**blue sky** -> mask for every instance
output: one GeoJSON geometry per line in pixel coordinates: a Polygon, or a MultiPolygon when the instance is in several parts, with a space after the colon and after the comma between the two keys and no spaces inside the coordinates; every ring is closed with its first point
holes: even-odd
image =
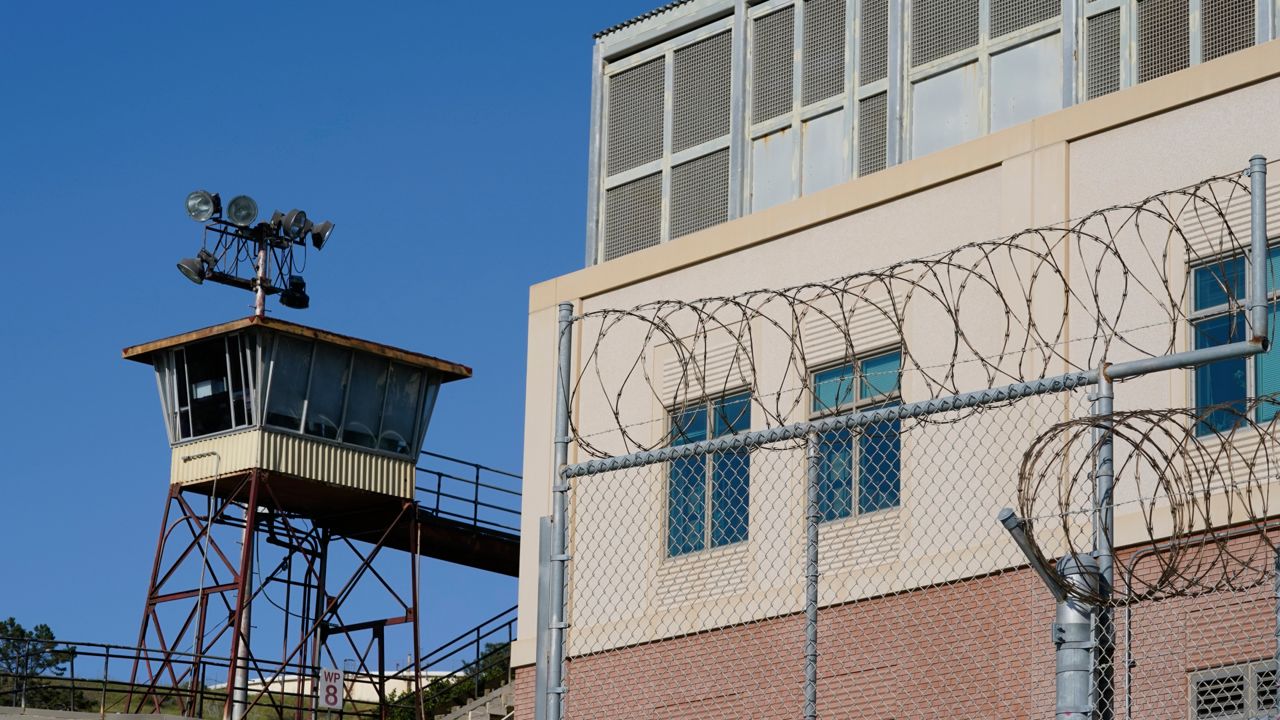
{"type": "MultiPolygon", "coordinates": [[[[226,287],[188,284],[173,265],[199,248],[200,228],[184,215],[183,198],[192,189],[252,195],[264,212],[299,207],[338,226],[324,253],[312,253],[306,274],[313,307],[303,312],[273,306],[276,316],[439,355],[474,367],[475,378],[443,389],[426,445],[431,449],[518,471],[521,465],[527,289],[532,284],[582,265],[591,32],[657,6],[658,1],[355,3],[6,2],[0,37],[0,225],[4,275],[0,288],[0,396],[0,616],[50,624],[61,638],[132,644],[135,640],[167,483],[169,456],[151,370],[119,359],[121,347],[250,314],[251,295],[226,287]]],[[[514,581],[429,562],[422,584],[428,647],[514,602],[514,581]]]]}

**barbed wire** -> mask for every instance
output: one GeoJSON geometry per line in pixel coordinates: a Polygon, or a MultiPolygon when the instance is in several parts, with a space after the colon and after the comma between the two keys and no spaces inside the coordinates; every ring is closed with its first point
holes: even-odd
{"type": "Polygon", "coordinates": [[[1096,367],[1115,354],[1151,358],[1176,351],[1189,331],[1190,267],[1209,267],[1235,321],[1240,321],[1241,298],[1226,263],[1245,254],[1250,187],[1243,171],[1096,211],[1056,226],[1038,228],[822,282],[694,300],[662,299],[626,309],[589,310],[574,319],[582,352],[571,386],[573,440],[585,455],[600,458],[653,449],[672,443],[672,431],[653,429],[652,408],[673,416],[698,403],[742,390],[751,393],[754,430],[791,423],[813,395],[813,370],[849,364],[883,351],[900,352],[902,376],[912,378],[908,400],[925,400],[1096,367]]]}
{"type": "Polygon", "coordinates": [[[1049,570],[1054,582],[1066,592],[1094,603],[1124,603],[1255,587],[1274,578],[1276,553],[1271,492],[1280,475],[1277,414],[1280,410],[1280,396],[1269,395],[1244,402],[1198,409],[1134,410],[1075,418],[1058,423],[1037,437],[1023,456],[1019,472],[1018,505],[1036,561],[1049,570]],[[1097,533],[1104,522],[1093,508],[1131,506],[1112,531],[1123,548],[1113,588],[1095,594],[1063,579],[1052,558],[1073,555],[1088,556],[1095,550],[1097,533]],[[1110,498],[1100,498],[1097,477],[1099,453],[1108,434],[1112,439],[1114,485],[1110,498]]]}

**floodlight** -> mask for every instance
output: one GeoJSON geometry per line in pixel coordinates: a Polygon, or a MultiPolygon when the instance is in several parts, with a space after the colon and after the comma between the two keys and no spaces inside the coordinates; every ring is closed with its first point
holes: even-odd
{"type": "Polygon", "coordinates": [[[309,307],[309,297],[306,291],[306,287],[305,280],[300,276],[290,276],[288,279],[288,287],[281,293],[280,301],[283,306],[295,309],[305,309],[309,307]]]}
{"type": "Polygon", "coordinates": [[[311,238],[313,246],[320,251],[326,243],[334,228],[334,224],[330,221],[323,221],[313,226],[311,233],[311,238]]]}
{"type": "Polygon", "coordinates": [[[204,264],[196,258],[186,258],[177,263],[177,268],[187,279],[196,284],[202,284],[204,280],[204,264]]]}
{"type": "Polygon", "coordinates": [[[229,203],[227,209],[227,218],[234,224],[241,227],[246,227],[250,225],[256,220],[258,213],[257,203],[250,197],[246,195],[240,195],[233,198],[229,203]]]}
{"type": "Polygon", "coordinates": [[[306,221],[306,216],[305,212],[299,209],[293,209],[283,216],[282,223],[282,229],[285,235],[290,238],[296,240],[303,236],[304,228],[306,221]]]}
{"type": "Polygon", "coordinates": [[[186,199],[186,207],[189,217],[198,222],[204,222],[221,213],[220,195],[202,190],[190,192],[186,199]]]}

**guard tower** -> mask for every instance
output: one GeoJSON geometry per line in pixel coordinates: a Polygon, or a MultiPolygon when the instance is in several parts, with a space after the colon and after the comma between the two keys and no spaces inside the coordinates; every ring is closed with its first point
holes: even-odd
{"type": "Polygon", "coordinates": [[[132,709],[202,717],[222,704],[224,717],[240,719],[253,708],[269,706],[281,717],[312,716],[318,667],[346,667],[349,688],[364,682],[372,714],[385,716],[390,695],[418,690],[421,677],[414,662],[394,674],[387,665],[388,644],[401,657],[419,658],[418,558],[424,555],[515,576],[519,539],[429,512],[415,501],[415,466],[441,385],[471,376],[470,368],[434,357],[259,315],[126,348],[124,358],[153,366],[172,452],[168,493],[139,636],[144,653],[134,665],[132,709]],[[369,618],[370,607],[387,608],[369,618]]]}

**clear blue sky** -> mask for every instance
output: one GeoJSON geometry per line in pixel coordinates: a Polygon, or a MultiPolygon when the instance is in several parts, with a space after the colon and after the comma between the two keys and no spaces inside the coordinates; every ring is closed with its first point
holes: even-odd
{"type": "MultiPolygon", "coordinates": [[[[581,267],[592,32],[655,7],[659,0],[541,2],[267,3],[85,2],[5,2],[0,31],[0,261],[0,348],[0,617],[51,624],[60,638],[134,643],[166,488],[169,457],[151,370],[119,359],[121,347],[250,314],[250,295],[226,287],[191,285],[173,267],[200,246],[200,227],[184,216],[183,199],[192,188],[254,196],[265,213],[297,206],[338,225],[330,243],[306,268],[312,308],[303,312],[272,306],[280,317],[420,350],[471,365],[475,378],[443,389],[426,447],[519,471],[521,462],[527,291],[530,284],[581,267]]],[[[514,602],[515,581],[431,563],[422,582],[428,641],[440,639],[514,602]]]]}

